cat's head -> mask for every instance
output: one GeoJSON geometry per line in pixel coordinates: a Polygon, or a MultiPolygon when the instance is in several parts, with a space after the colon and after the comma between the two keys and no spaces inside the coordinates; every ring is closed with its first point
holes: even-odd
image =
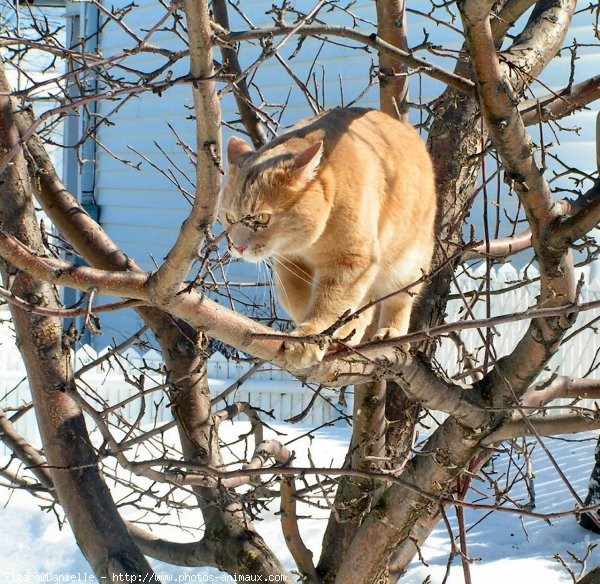
{"type": "Polygon", "coordinates": [[[228,232],[231,254],[250,262],[257,262],[279,254],[289,254],[300,250],[316,240],[324,228],[320,210],[316,208],[319,188],[315,181],[323,153],[323,143],[319,141],[312,144],[302,141],[283,143],[256,153],[245,141],[232,137],[228,144],[227,153],[229,164],[228,179],[223,192],[220,209],[220,220],[228,232]]]}

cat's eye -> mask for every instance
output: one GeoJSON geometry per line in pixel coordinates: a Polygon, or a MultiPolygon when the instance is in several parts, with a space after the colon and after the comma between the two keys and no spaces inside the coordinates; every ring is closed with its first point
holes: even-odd
{"type": "Polygon", "coordinates": [[[268,225],[272,216],[268,213],[260,213],[262,214],[255,215],[253,219],[259,224],[262,225],[268,225]]]}
{"type": "Polygon", "coordinates": [[[235,218],[231,213],[227,212],[225,214],[225,218],[228,223],[231,224],[235,223],[236,222],[235,218]]]}

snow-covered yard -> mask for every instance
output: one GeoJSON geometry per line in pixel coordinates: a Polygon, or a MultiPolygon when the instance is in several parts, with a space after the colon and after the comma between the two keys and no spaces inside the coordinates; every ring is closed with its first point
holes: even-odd
{"type": "MultiPolygon", "coordinates": [[[[509,580],[517,584],[532,581],[550,584],[572,582],[571,577],[554,556],[559,553],[578,576],[580,567],[570,554],[583,558],[588,550],[600,538],[579,527],[572,515],[550,521],[511,513],[468,509],[467,515],[469,555],[476,560],[471,564],[472,582],[490,584],[509,580]]],[[[77,547],[68,526],[60,530],[55,515],[38,509],[38,502],[26,493],[11,494],[4,488],[1,492],[4,507],[0,524],[0,544],[1,570],[5,581],[36,582],[69,576],[81,581],[90,580],[91,570],[77,547]]],[[[596,434],[544,439],[571,484],[582,498],[586,495],[588,478],[592,466],[596,434]]],[[[576,503],[543,450],[537,444],[533,454],[535,513],[545,514],[572,510],[576,503]]],[[[442,521],[422,548],[423,561],[415,560],[403,582],[420,584],[430,577],[432,583],[441,583],[445,575],[450,549],[448,530],[442,521]]],[[[327,466],[341,463],[349,434],[346,429],[332,428],[315,434],[315,439],[301,438],[290,445],[296,452],[298,466],[308,463],[306,454],[309,447],[315,464],[327,466]]],[[[220,576],[218,571],[206,568],[180,568],[154,562],[155,570],[166,581],[210,581],[211,576],[220,576]]],[[[278,555],[291,570],[293,566],[280,531],[278,517],[273,509],[257,527],[278,555]]],[[[312,508],[313,518],[302,520],[301,529],[306,541],[316,555],[325,525],[325,511],[318,517],[312,508]]],[[[519,457],[514,456],[511,464],[506,453],[494,460],[494,467],[488,467],[500,488],[515,476],[515,461],[519,463],[519,457]]],[[[475,482],[474,486],[480,493],[472,492],[469,500],[493,505],[493,494],[485,483],[475,482]]],[[[529,500],[525,483],[521,481],[511,489],[511,497],[523,503],[529,500]]],[[[279,427],[287,435],[279,440],[287,442],[307,432],[307,427],[279,427]]],[[[222,425],[228,437],[234,438],[248,428],[244,422],[222,425]]],[[[460,559],[455,558],[448,583],[464,582],[460,559]]],[[[591,553],[588,569],[600,563],[600,549],[591,553]]],[[[455,537],[458,532],[454,510],[448,510],[450,525],[455,537]]],[[[174,528],[159,527],[159,532],[166,536],[174,534],[174,528]]],[[[306,507],[299,510],[301,515],[309,511],[306,507]]]]}

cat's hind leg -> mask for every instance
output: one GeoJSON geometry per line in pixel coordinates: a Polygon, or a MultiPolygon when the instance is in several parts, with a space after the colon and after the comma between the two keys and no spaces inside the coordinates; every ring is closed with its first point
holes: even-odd
{"type": "Polygon", "coordinates": [[[375,292],[377,298],[385,298],[381,302],[381,309],[379,321],[379,328],[372,339],[376,340],[399,337],[407,334],[409,330],[411,314],[414,302],[418,297],[423,286],[424,274],[428,272],[430,263],[431,250],[429,246],[421,244],[406,248],[396,257],[394,262],[387,266],[385,271],[386,279],[379,279],[375,292]]]}
{"type": "Polygon", "coordinates": [[[416,286],[407,291],[398,292],[389,298],[381,302],[381,309],[379,321],[379,327],[372,340],[378,340],[399,337],[407,334],[409,329],[411,313],[414,301],[421,286],[416,286]]]}

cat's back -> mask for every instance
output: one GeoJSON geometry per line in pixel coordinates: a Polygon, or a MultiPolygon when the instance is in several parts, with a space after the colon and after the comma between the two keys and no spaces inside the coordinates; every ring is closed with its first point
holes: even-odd
{"type": "Polygon", "coordinates": [[[331,129],[326,133],[325,147],[331,157],[337,159],[354,160],[359,163],[359,169],[371,165],[380,165],[387,175],[414,170],[420,174],[433,174],[432,165],[425,143],[415,128],[378,110],[353,108],[336,108],[323,117],[324,126],[331,129]]]}
{"type": "Polygon", "coordinates": [[[371,109],[339,107],[326,112],[312,119],[301,122],[271,143],[271,148],[281,150],[287,148],[303,148],[308,143],[322,141],[324,145],[324,158],[331,166],[338,167],[347,175],[360,173],[367,174],[375,170],[384,174],[387,182],[393,176],[401,173],[428,179],[433,177],[433,167],[424,141],[413,127],[378,110],[371,109]]]}
{"type": "Polygon", "coordinates": [[[407,247],[417,246],[427,256],[433,244],[434,224],[437,211],[437,198],[433,165],[425,143],[415,128],[380,111],[354,108],[337,108],[322,116],[317,125],[323,133],[326,161],[323,178],[328,184],[334,207],[339,211],[336,215],[350,217],[354,228],[361,222],[366,226],[377,224],[378,238],[385,253],[393,258],[399,257],[407,247]]]}
{"type": "Polygon", "coordinates": [[[309,146],[317,142],[323,142],[323,154],[318,173],[319,182],[334,207],[348,209],[347,216],[355,215],[356,210],[371,215],[376,211],[370,208],[376,203],[382,227],[390,221],[403,217],[416,222],[431,223],[437,204],[433,166],[424,141],[413,127],[380,111],[372,109],[338,107],[323,113],[317,117],[298,123],[258,152],[256,163],[266,167],[275,160],[303,151],[309,146]]]}
{"type": "Polygon", "coordinates": [[[324,142],[326,154],[334,151],[342,143],[347,146],[352,145],[359,148],[371,142],[392,144],[403,140],[418,141],[422,144],[421,138],[413,127],[390,116],[378,110],[372,109],[338,107],[327,111],[315,117],[298,123],[270,143],[267,148],[273,149],[297,140],[312,142],[319,140],[324,142]]]}

